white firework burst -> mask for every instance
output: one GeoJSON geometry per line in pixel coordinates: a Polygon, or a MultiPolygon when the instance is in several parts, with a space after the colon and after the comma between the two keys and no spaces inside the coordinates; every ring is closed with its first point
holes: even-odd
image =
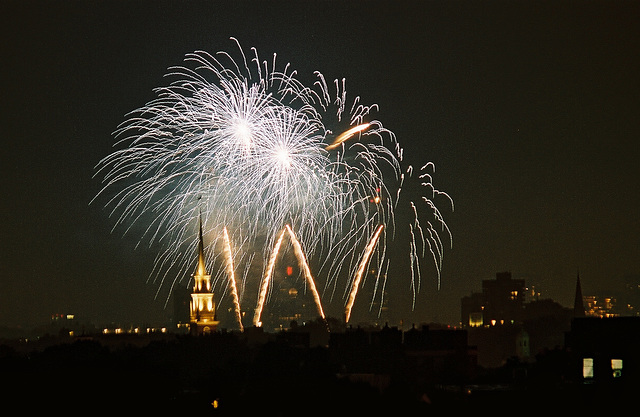
{"type": "MultiPolygon", "coordinates": [[[[385,262],[386,244],[394,237],[394,212],[403,185],[402,150],[393,133],[370,116],[378,107],[361,105],[357,96],[348,106],[345,80],[328,84],[321,73],[316,73],[317,80],[310,88],[300,82],[288,64],[278,71],[275,53],[270,61],[261,61],[255,49],[249,61],[237,41],[239,59],[225,52],[212,55],[201,51],[186,55],[184,66],[170,68],[168,76],[174,80],[167,86],[156,89],[157,98],[129,114],[127,119],[115,132],[117,149],[98,163],[96,174],[104,177],[104,185],[100,195],[115,191],[106,204],[116,218],[115,226],[146,225],[140,240],[161,246],[152,275],[158,284],[158,291],[168,283],[171,288],[189,273],[197,240],[194,224],[201,212],[212,250],[227,229],[227,248],[233,241],[235,264],[243,270],[244,284],[257,247],[262,247],[262,261],[267,259],[277,237],[287,224],[293,229],[307,258],[316,260],[318,274],[323,275],[326,298],[333,299],[336,289],[343,286],[346,297],[363,249],[376,231],[377,261],[382,267],[385,262]]],[[[436,227],[429,222],[425,229],[417,215],[410,226],[412,239],[410,257],[414,294],[420,286],[418,260],[428,248],[437,266],[439,281],[443,246],[436,227]]],[[[436,192],[428,175],[422,179],[432,197],[421,196],[441,230],[449,230],[432,200],[436,192]]],[[[216,251],[210,250],[211,263],[215,263],[216,251]]]]}

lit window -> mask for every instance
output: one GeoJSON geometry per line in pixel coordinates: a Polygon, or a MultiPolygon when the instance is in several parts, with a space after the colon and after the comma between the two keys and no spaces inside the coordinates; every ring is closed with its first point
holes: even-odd
{"type": "Polygon", "coordinates": [[[593,358],[583,358],[583,378],[587,379],[588,378],[592,378],[594,377],[593,358]]]}
{"type": "Polygon", "coordinates": [[[622,359],[611,359],[611,365],[613,377],[616,378],[620,377],[622,375],[623,361],[622,359]]]}
{"type": "Polygon", "coordinates": [[[478,312],[474,312],[476,313],[471,313],[469,316],[469,326],[474,327],[481,327],[483,324],[483,318],[482,313],[478,312]]]}

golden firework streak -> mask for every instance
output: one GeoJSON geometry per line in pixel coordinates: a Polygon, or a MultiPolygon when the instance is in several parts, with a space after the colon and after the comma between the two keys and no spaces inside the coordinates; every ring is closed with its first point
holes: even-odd
{"type": "Polygon", "coordinates": [[[276,259],[284,236],[285,229],[283,229],[278,238],[271,255],[267,267],[267,269],[262,281],[257,304],[254,316],[253,322],[254,326],[260,327],[262,324],[260,320],[261,314],[263,309],[269,283],[275,264],[276,259]]]}
{"type": "Polygon", "coordinates": [[[352,286],[346,307],[345,312],[345,322],[348,322],[350,318],[351,312],[362,276],[371,256],[372,252],[376,245],[380,234],[383,228],[383,225],[379,225],[371,239],[368,244],[366,248],[359,266],[353,281],[352,286]]]}
{"type": "Polygon", "coordinates": [[[370,127],[372,123],[365,123],[356,126],[344,132],[337,137],[332,144],[326,146],[325,150],[330,150],[335,148],[345,141],[349,139],[357,133],[364,131],[370,127]]]}
{"type": "Polygon", "coordinates": [[[318,292],[315,285],[312,275],[301,246],[290,226],[287,224],[280,234],[270,257],[265,274],[262,281],[254,317],[253,324],[258,327],[262,326],[261,316],[264,305],[269,284],[271,280],[277,257],[281,246],[285,231],[287,231],[293,245],[295,253],[299,263],[300,267],[303,271],[315,301],[320,316],[324,319],[325,317],[318,292]]]}
{"type": "Polygon", "coordinates": [[[229,279],[230,290],[232,297],[236,313],[236,317],[241,331],[243,331],[243,328],[239,300],[237,289],[232,255],[229,236],[225,226],[224,230],[224,249],[226,260],[227,271],[229,279]]]}
{"type": "Polygon", "coordinates": [[[320,298],[315,285],[311,272],[300,244],[290,226],[286,224],[286,228],[289,233],[291,239],[301,268],[303,269],[313,296],[317,306],[320,315],[324,320],[325,316],[322,307],[320,298]]]}

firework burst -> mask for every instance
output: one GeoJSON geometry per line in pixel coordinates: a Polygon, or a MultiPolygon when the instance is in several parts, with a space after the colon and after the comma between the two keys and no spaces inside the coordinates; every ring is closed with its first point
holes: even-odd
{"type": "MultiPolygon", "coordinates": [[[[201,210],[209,245],[210,263],[233,264],[243,278],[237,289],[234,275],[231,289],[236,312],[243,297],[249,270],[259,252],[263,273],[271,270],[272,251],[279,246],[285,226],[297,245],[295,251],[316,265],[315,276],[323,278],[323,297],[330,303],[338,291],[355,296],[360,279],[354,276],[368,261],[388,266],[385,248],[396,232],[394,213],[401,199],[403,182],[413,173],[402,168],[402,151],[394,134],[371,116],[378,107],[361,105],[357,96],[348,106],[345,80],[327,83],[322,73],[315,73],[317,81],[309,87],[300,82],[288,63],[279,70],[275,53],[269,61],[260,59],[254,48],[249,59],[236,40],[237,58],[223,51],[213,55],[201,51],[186,55],[184,66],[170,68],[167,76],[173,80],[168,86],[155,89],[157,98],[129,114],[127,120],[115,131],[117,149],[98,163],[96,174],[103,177],[104,186],[98,195],[114,193],[107,203],[116,224],[128,230],[134,224],[146,225],[140,240],[161,246],[151,276],[160,289],[168,285],[170,289],[191,271],[197,239],[193,226],[201,210]],[[224,250],[214,250],[224,242],[224,250]],[[375,234],[375,253],[371,241],[375,234]],[[366,260],[361,254],[367,246],[366,260]]],[[[413,201],[409,258],[412,273],[411,287],[415,297],[420,285],[419,259],[431,255],[437,267],[439,283],[443,249],[440,232],[450,233],[433,199],[439,192],[433,187],[430,174],[419,174],[426,193],[416,199],[429,209],[431,221],[424,224],[413,201]]],[[[376,277],[374,299],[380,284],[385,285],[386,273],[376,277]]],[[[224,280],[224,267],[215,280],[224,280]]],[[[264,303],[263,285],[258,296],[264,303]]]]}

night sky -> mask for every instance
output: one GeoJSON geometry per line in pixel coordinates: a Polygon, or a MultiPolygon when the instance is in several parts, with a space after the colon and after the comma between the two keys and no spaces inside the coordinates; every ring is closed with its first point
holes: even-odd
{"type": "Polygon", "coordinates": [[[0,73],[2,154],[1,177],[0,326],[45,323],[52,313],[74,313],[79,319],[96,322],[159,322],[167,316],[163,299],[154,300],[156,285],[146,283],[156,253],[144,245],[135,250],[138,236],[123,236],[102,205],[88,204],[102,186],[93,176],[96,163],[112,151],[113,133],[126,114],[154,98],[153,88],[165,85],[167,68],[181,63],[186,52],[233,50],[235,36],[246,50],[253,46],[264,59],[276,52],[280,63],[289,63],[309,80],[317,69],[329,79],[347,78],[347,92],[381,108],[375,117],[396,134],[407,155],[437,165],[433,184],[453,197],[456,211],[451,212],[444,199],[438,204],[453,235],[453,248],[445,251],[441,289],[437,291],[435,271],[427,270],[414,314],[403,297],[410,293],[408,279],[389,280],[388,286],[399,294],[395,316],[410,322],[458,322],[461,297],[481,290],[481,281],[506,270],[565,306],[572,306],[578,269],[584,295],[613,291],[629,280],[640,281],[640,143],[640,2],[628,1],[349,1],[253,2],[233,1],[101,1],[4,1],[0,6],[1,56],[0,73]]]}

